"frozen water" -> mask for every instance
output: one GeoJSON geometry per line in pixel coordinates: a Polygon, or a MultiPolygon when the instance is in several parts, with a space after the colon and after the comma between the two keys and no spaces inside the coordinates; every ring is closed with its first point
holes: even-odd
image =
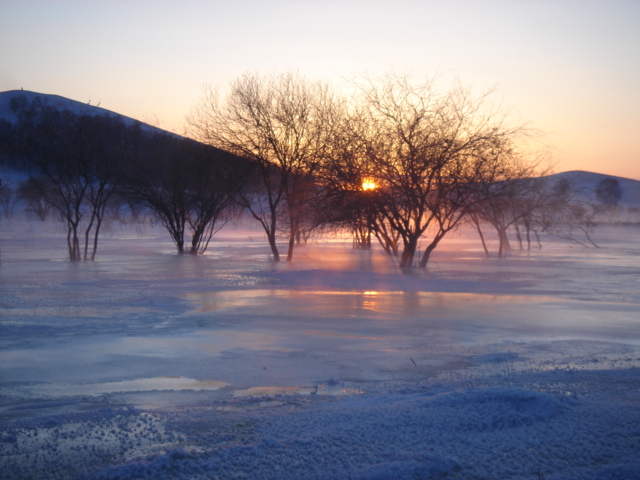
{"type": "Polygon", "coordinates": [[[16,223],[0,239],[0,470],[16,478],[280,478],[640,478],[640,252],[637,228],[610,227],[599,232],[602,249],[586,249],[550,242],[541,251],[515,252],[506,260],[485,259],[477,241],[459,232],[434,253],[429,269],[404,272],[380,252],[355,251],[341,238],[297,249],[294,264],[273,265],[258,232],[225,229],[212,244],[211,253],[199,258],[175,255],[162,230],[111,228],[96,263],[71,264],[64,259],[64,238],[54,226],[16,223]]]}

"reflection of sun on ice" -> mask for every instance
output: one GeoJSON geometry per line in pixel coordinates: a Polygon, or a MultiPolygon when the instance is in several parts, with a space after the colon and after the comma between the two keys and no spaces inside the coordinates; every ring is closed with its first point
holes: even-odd
{"type": "Polygon", "coordinates": [[[365,191],[369,190],[373,190],[377,188],[377,184],[371,179],[364,179],[362,183],[362,189],[365,191]]]}
{"type": "Polygon", "coordinates": [[[378,298],[378,291],[364,291],[364,297],[362,303],[362,308],[366,310],[376,311],[379,306],[379,302],[380,298],[378,298]]]}

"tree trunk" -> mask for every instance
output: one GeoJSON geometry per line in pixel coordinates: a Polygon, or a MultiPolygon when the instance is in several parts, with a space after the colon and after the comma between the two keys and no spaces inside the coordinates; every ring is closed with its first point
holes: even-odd
{"type": "Polygon", "coordinates": [[[78,235],[78,225],[72,221],[67,220],[68,229],[67,240],[69,255],[69,260],[73,262],[81,260],[80,249],[78,235]]]}
{"type": "Polygon", "coordinates": [[[483,234],[480,225],[479,221],[476,219],[474,219],[473,222],[475,225],[480,237],[483,248],[487,258],[490,258],[490,254],[483,234]]]}
{"type": "Polygon", "coordinates": [[[70,261],[75,261],[73,249],[72,234],[72,226],[69,224],[68,226],[67,241],[69,257],[70,261]]]}
{"type": "Polygon", "coordinates": [[[291,231],[289,238],[287,256],[287,262],[291,262],[292,260],[294,247],[295,245],[295,236],[296,238],[295,232],[291,231]]]}
{"type": "Polygon", "coordinates": [[[201,240],[203,233],[204,233],[203,228],[197,228],[193,233],[189,254],[193,255],[197,255],[199,251],[201,240]]]}
{"type": "Polygon", "coordinates": [[[499,241],[500,241],[499,246],[498,258],[502,259],[504,255],[506,255],[511,249],[511,248],[507,233],[507,229],[498,229],[499,241]]]}
{"type": "Polygon", "coordinates": [[[276,243],[276,237],[275,233],[268,232],[267,235],[268,241],[271,248],[272,253],[274,257],[274,262],[278,262],[280,261],[280,257],[278,249],[276,243]]]}
{"type": "Polygon", "coordinates": [[[420,268],[426,268],[428,262],[431,254],[448,231],[440,231],[434,238],[430,244],[427,247],[420,262],[420,268]]]}
{"type": "Polygon", "coordinates": [[[183,233],[180,232],[176,230],[176,231],[172,232],[172,236],[176,245],[179,254],[183,254],[185,253],[184,248],[184,237],[183,233]]]}
{"type": "Polygon", "coordinates": [[[538,230],[533,230],[535,235],[539,250],[543,249],[542,248],[542,245],[540,237],[537,231],[538,230]]]}
{"type": "Polygon", "coordinates": [[[589,234],[588,230],[584,229],[583,231],[585,235],[585,236],[590,243],[596,248],[600,248],[591,238],[589,234]]]}
{"type": "Polygon", "coordinates": [[[268,239],[274,258],[274,262],[280,262],[280,256],[279,251],[276,244],[277,220],[277,205],[272,204],[270,207],[270,226],[263,224],[264,229],[267,233],[268,239]]]}
{"type": "Polygon", "coordinates": [[[177,215],[175,215],[174,218],[167,218],[163,223],[165,227],[169,232],[175,244],[179,254],[184,254],[185,252],[184,238],[185,226],[185,218],[183,215],[181,218],[177,215]]]}
{"type": "Polygon", "coordinates": [[[418,239],[411,237],[408,242],[405,243],[404,249],[401,256],[400,265],[401,268],[411,268],[417,247],[417,243],[418,239]]]}
{"type": "Polygon", "coordinates": [[[91,229],[92,229],[95,217],[95,212],[92,212],[91,218],[89,224],[86,229],[85,232],[85,236],[84,253],[83,260],[86,261],[88,260],[88,253],[89,237],[91,229]]]}
{"type": "Polygon", "coordinates": [[[77,233],[77,225],[74,225],[73,229],[72,250],[72,255],[71,260],[74,261],[79,261],[81,260],[79,239],[77,233]]]}
{"type": "Polygon", "coordinates": [[[189,254],[192,255],[197,256],[198,252],[198,245],[199,241],[194,234],[194,236],[192,239],[191,245],[189,250],[189,254]]]}
{"type": "Polygon", "coordinates": [[[520,231],[519,224],[518,222],[515,222],[514,227],[515,227],[516,237],[519,247],[520,250],[523,250],[523,243],[522,236],[520,231]]]}
{"type": "Polygon", "coordinates": [[[426,248],[419,265],[421,269],[422,268],[426,268],[431,252],[436,248],[437,244],[438,243],[434,241],[426,248]]]}
{"type": "Polygon", "coordinates": [[[94,236],[93,248],[91,256],[91,261],[95,261],[95,257],[97,252],[98,244],[98,239],[99,233],[101,226],[102,220],[102,216],[98,216],[97,220],[95,233],[94,236]]]}

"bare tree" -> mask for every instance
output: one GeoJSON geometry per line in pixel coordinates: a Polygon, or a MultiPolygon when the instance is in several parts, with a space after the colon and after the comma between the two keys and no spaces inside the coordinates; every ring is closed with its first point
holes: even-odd
{"type": "Polygon", "coordinates": [[[612,208],[617,206],[623,194],[623,190],[617,179],[611,178],[603,178],[597,185],[595,191],[595,195],[598,202],[605,208],[612,208]]]}
{"type": "Polygon", "coordinates": [[[215,148],[169,134],[159,134],[146,137],[131,165],[128,176],[128,193],[131,200],[136,200],[150,209],[168,231],[179,253],[201,254],[206,250],[212,237],[226,222],[225,213],[229,210],[234,193],[241,187],[243,162],[232,156],[215,148]],[[185,236],[187,232],[191,234],[190,245],[186,245],[185,236]]]}
{"type": "Polygon", "coordinates": [[[583,195],[581,189],[565,178],[561,178],[550,184],[547,190],[549,201],[545,208],[540,210],[537,220],[542,227],[543,231],[557,237],[585,247],[599,247],[591,237],[596,225],[595,218],[597,210],[583,195]]]}
{"type": "Polygon", "coordinates": [[[524,227],[528,246],[530,246],[530,235],[534,228],[539,211],[548,208],[552,202],[547,190],[547,182],[544,176],[548,171],[547,163],[544,158],[524,158],[518,155],[509,155],[509,152],[503,152],[508,159],[503,158],[500,175],[488,182],[483,182],[478,185],[477,192],[477,200],[469,212],[469,220],[476,228],[480,236],[485,253],[489,258],[489,252],[482,229],[482,224],[489,224],[497,232],[499,241],[498,258],[502,258],[511,248],[507,232],[515,227],[520,243],[521,239],[519,227],[521,223],[524,227]]]}
{"type": "Polygon", "coordinates": [[[61,217],[67,223],[67,243],[70,261],[82,261],[79,237],[80,223],[87,213],[85,197],[90,182],[86,152],[80,140],[80,134],[77,125],[78,119],[72,112],[55,110],[55,108],[34,106],[33,110],[20,111],[19,124],[23,137],[25,153],[37,169],[38,174],[32,177],[32,182],[38,189],[45,200],[61,217]],[[39,110],[34,113],[35,107],[39,110]]]}
{"type": "Polygon", "coordinates": [[[254,74],[246,74],[233,82],[224,101],[220,102],[215,91],[209,87],[200,102],[194,108],[189,120],[195,138],[253,161],[256,168],[253,178],[256,183],[236,196],[237,202],[249,211],[264,229],[275,261],[279,261],[280,255],[276,242],[279,218],[284,214],[287,218],[288,230],[287,261],[292,260],[294,246],[307,212],[309,187],[322,160],[327,154],[335,128],[334,113],[338,105],[327,85],[319,82],[312,82],[295,73],[264,76],[254,74]]]}
{"type": "Polygon", "coordinates": [[[370,160],[372,151],[370,140],[374,136],[366,106],[361,103],[352,102],[348,109],[340,116],[340,127],[336,130],[332,143],[332,151],[323,164],[320,177],[324,196],[322,208],[324,212],[323,217],[327,223],[335,227],[352,231],[354,248],[368,249],[372,247],[372,236],[376,238],[388,256],[397,256],[399,251],[400,234],[393,228],[384,213],[385,202],[389,200],[376,173],[376,164],[370,160]]]}
{"type": "Polygon", "coordinates": [[[478,199],[478,187],[499,180],[503,175],[503,164],[523,128],[507,124],[505,115],[491,103],[489,93],[474,98],[469,91],[459,86],[445,91],[439,90],[433,80],[427,79],[420,83],[412,83],[407,76],[390,75],[381,79],[367,79],[358,85],[360,92],[359,102],[365,107],[357,114],[366,118],[367,128],[357,132],[358,142],[366,145],[366,158],[372,177],[377,185],[378,205],[390,228],[400,236],[404,245],[399,266],[406,268],[412,266],[419,241],[428,230],[433,232],[420,261],[420,266],[425,268],[432,252],[447,233],[456,228],[478,199]]]}
{"type": "Polygon", "coordinates": [[[596,226],[595,219],[597,208],[590,204],[582,189],[576,186],[567,178],[554,179],[544,175],[547,169],[514,170],[515,175],[511,178],[485,186],[482,195],[482,200],[475,205],[469,216],[469,222],[477,227],[487,258],[489,254],[482,229],[482,224],[488,224],[497,232],[499,241],[498,258],[502,258],[511,248],[508,236],[510,230],[514,231],[521,250],[526,240],[527,248],[531,248],[531,235],[535,235],[539,248],[543,247],[539,233],[545,233],[586,247],[591,246],[597,247],[591,236],[596,226]]]}
{"type": "Polygon", "coordinates": [[[87,145],[88,178],[86,194],[86,201],[89,206],[90,213],[85,231],[85,241],[83,259],[94,261],[97,253],[99,234],[105,218],[105,212],[109,203],[116,193],[122,189],[125,177],[125,163],[131,160],[130,153],[134,144],[140,141],[141,132],[139,125],[127,126],[119,117],[99,116],[80,116],[83,142],[87,145]],[[90,233],[93,233],[91,253],[89,258],[90,233]]]}
{"type": "Polygon", "coordinates": [[[48,195],[46,191],[46,180],[41,179],[37,180],[33,178],[29,178],[20,185],[18,189],[17,196],[21,199],[27,202],[27,215],[34,213],[40,221],[45,221],[51,208],[50,204],[45,200],[48,195]],[[46,192],[43,194],[42,189],[46,192]]]}
{"type": "Polygon", "coordinates": [[[10,218],[13,216],[13,212],[15,204],[18,198],[15,194],[14,190],[8,182],[4,182],[0,178],[0,204],[2,204],[5,218],[10,218]]]}
{"type": "Polygon", "coordinates": [[[73,111],[48,105],[38,99],[29,102],[22,95],[11,100],[11,107],[19,118],[14,129],[18,153],[29,160],[34,170],[30,179],[21,190],[31,208],[43,219],[48,209],[41,202],[46,202],[67,224],[67,241],[70,261],[95,260],[99,235],[107,203],[121,183],[122,157],[129,142],[128,135],[134,128],[125,125],[121,118],[104,115],[79,114],[73,111]],[[80,228],[84,228],[84,253],[80,246],[80,228]],[[90,243],[92,247],[89,256],[90,243]]]}

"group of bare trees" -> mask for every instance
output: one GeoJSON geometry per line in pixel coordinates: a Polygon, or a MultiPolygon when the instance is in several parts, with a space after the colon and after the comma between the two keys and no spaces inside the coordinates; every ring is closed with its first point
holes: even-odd
{"type": "MultiPolygon", "coordinates": [[[[113,117],[72,113],[18,100],[14,108],[20,120],[12,136],[35,168],[30,180],[22,186],[35,212],[51,208],[67,223],[69,256],[72,260],[95,259],[99,232],[108,203],[121,198],[133,208],[147,208],[167,230],[180,253],[203,253],[214,233],[234,214],[244,210],[263,227],[275,262],[280,260],[279,237],[287,239],[287,262],[293,259],[294,247],[318,228],[350,229],[357,247],[370,248],[375,237],[389,255],[398,255],[400,267],[426,266],[433,251],[447,234],[465,222],[475,225],[488,256],[484,230],[489,225],[499,236],[499,257],[510,249],[508,232],[515,230],[521,246],[543,231],[574,240],[573,230],[581,230],[588,240],[593,224],[592,212],[569,184],[547,182],[544,156],[530,149],[531,132],[499,107],[491,92],[476,95],[456,82],[444,89],[438,80],[391,74],[377,78],[367,77],[350,83],[350,95],[340,95],[327,84],[293,73],[268,75],[246,74],[232,83],[224,96],[210,87],[188,117],[192,139],[149,131],[113,117]],[[84,254],[80,245],[80,225],[84,225],[84,254]],[[94,243],[89,256],[90,234],[94,243]]],[[[596,193],[602,205],[617,203],[621,194],[616,185],[602,184],[596,193]]]]}
{"type": "Polygon", "coordinates": [[[208,90],[200,104],[194,108],[190,121],[194,133],[199,140],[253,161],[254,168],[247,188],[238,192],[234,200],[244,208],[260,223],[266,234],[274,259],[278,262],[280,254],[276,241],[281,222],[286,224],[288,232],[287,260],[291,261],[296,240],[302,233],[305,223],[315,214],[310,207],[323,162],[331,156],[334,137],[338,135],[340,102],[325,84],[307,81],[293,73],[274,76],[245,75],[232,83],[229,94],[222,102],[212,88],[208,90]]]}
{"type": "Polygon", "coordinates": [[[623,194],[622,188],[615,178],[604,178],[592,189],[576,182],[581,174],[573,176],[536,176],[529,172],[521,172],[518,176],[485,186],[491,191],[471,210],[467,221],[477,229],[487,257],[491,256],[485,238],[484,228],[488,226],[497,234],[499,241],[497,255],[500,259],[512,249],[508,232],[514,233],[520,249],[531,250],[532,240],[541,248],[541,234],[547,234],[586,247],[598,247],[592,237],[599,214],[606,214],[616,207],[623,194]]]}
{"type": "Polygon", "coordinates": [[[175,135],[143,128],[138,122],[127,123],[120,117],[103,114],[80,113],[48,105],[38,100],[28,101],[20,95],[12,100],[11,107],[19,120],[8,131],[5,124],[2,144],[3,156],[15,159],[14,163],[28,165],[29,179],[18,188],[18,195],[26,201],[28,210],[35,213],[43,221],[50,209],[66,224],[68,253],[70,261],[95,260],[99,236],[108,208],[116,210],[124,203],[136,214],[141,209],[146,209],[166,228],[180,253],[204,253],[213,234],[224,224],[230,213],[233,195],[240,187],[246,162],[218,149],[175,135]],[[190,234],[190,246],[185,246],[185,237],[190,234]]]}
{"type": "Polygon", "coordinates": [[[196,107],[190,121],[194,133],[199,140],[254,160],[259,167],[255,188],[237,200],[263,225],[276,261],[280,256],[275,239],[279,220],[287,223],[289,242],[287,259],[291,260],[295,240],[305,228],[303,220],[312,218],[311,226],[327,223],[352,227],[360,245],[370,246],[373,234],[389,254],[400,254],[400,267],[412,267],[420,241],[426,239],[428,244],[420,254],[419,266],[426,267],[431,253],[447,234],[472,215],[479,221],[481,212],[507,195],[505,185],[512,180],[537,175],[540,163],[523,154],[521,144],[528,133],[523,126],[509,123],[508,116],[493,104],[489,93],[475,97],[459,84],[442,91],[431,78],[415,83],[406,76],[392,75],[353,83],[355,93],[349,98],[339,97],[322,83],[309,81],[295,73],[273,76],[245,75],[232,84],[229,94],[221,100],[211,89],[196,107]]]}
{"type": "Polygon", "coordinates": [[[127,137],[130,133],[121,120],[104,116],[76,115],[69,111],[51,107],[38,102],[27,102],[19,97],[11,106],[18,115],[18,122],[11,136],[13,153],[27,159],[31,167],[32,176],[20,188],[18,192],[28,200],[30,206],[43,218],[47,209],[52,209],[67,224],[67,242],[69,257],[72,261],[95,259],[100,231],[103,223],[106,207],[120,182],[123,161],[125,157],[122,147],[127,143],[127,137]]]}
{"type": "Polygon", "coordinates": [[[124,188],[125,196],[149,209],[167,230],[175,244],[179,253],[201,254],[205,252],[213,235],[230,219],[233,213],[233,196],[243,188],[248,168],[243,160],[232,156],[221,150],[215,149],[186,138],[179,138],[169,135],[153,135],[144,137],[136,146],[135,161],[130,164],[124,188]],[[191,237],[189,245],[185,245],[186,235],[191,237]]]}

